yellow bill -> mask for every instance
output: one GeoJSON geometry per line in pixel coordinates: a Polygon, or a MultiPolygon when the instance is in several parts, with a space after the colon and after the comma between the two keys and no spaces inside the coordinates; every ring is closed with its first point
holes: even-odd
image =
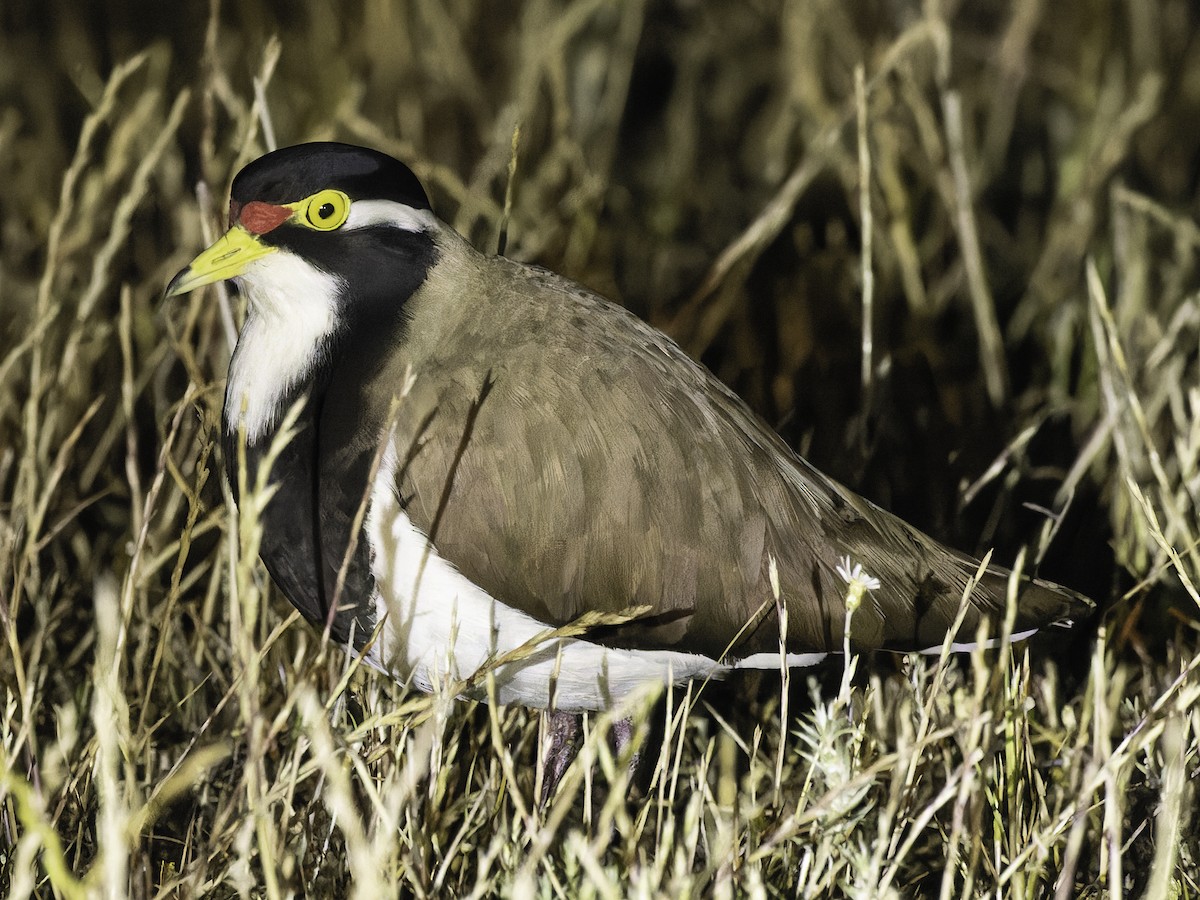
{"type": "Polygon", "coordinates": [[[276,251],[275,247],[265,243],[241,225],[235,225],[174,277],[167,287],[165,297],[185,294],[199,287],[241,275],[251,263],[276,251]]]}

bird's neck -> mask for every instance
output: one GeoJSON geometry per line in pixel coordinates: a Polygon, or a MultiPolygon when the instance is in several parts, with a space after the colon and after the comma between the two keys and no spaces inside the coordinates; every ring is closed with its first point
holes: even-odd
{"type": "MultiPolygon", "coordinates": [[[[383,281],[360,280],[352,286],[283,250],[263,258],[242,279],[241,287],[249,302],[249,313],[230,364],[223,425],[227,472],[237,498],[239,484],[271,486],[273,492],[263,512],[260,555],[282,590],[307,618],[318,623],[329,621],[335,640],[365,641],[373,629],[373,583],[366,541],[354,533],[391,402],[388,378],[378,385],[380,371],[408,359],[400,348],[406,320],[402,306],[424,278],[424,268],[382,266],[385,271],[409,272],[411,285],[402,278],[383,281]],[[297,410],[287,442],[273,448],[293,407],[297,410]],[[262,479],[263,465],[272,458],[268,480],[262,479]],[[337,612],[328,612],[336,597],[337,612]]],[[[380,267],[368,266],[364,270],[368,275],[380,267]]],[[[423,252],[432,259],[432,244],[423,252]]]]}
{"type": "Polygon", "coordinates": [[[244,427],[247,443],[259,444],[275,432],[293,402],[307,393],[312,383],[327,363],[329,328],[308,328],[306,323],[287,323],[279,321],[274,315],[251,312],[244,326],[231,361],[225,399],[225,427],[234,432],[244,427]]]}
{"type": "Polygon", "coordinates": [[[286,366],[263,367],[260,354],[275,351],[286,364],[290,353],[271,329],[280,325],[252,315],[245,324],[231,364],[223,427],[226,469],[236,500],[241,503],[239,484],[270,486],[272,494],[262,513],[260,555],[275,581],[306,618],[322,626],[329,619],[334,640],[359,643],[369,637],[374,627],[370,563],[366,541],[353,539],[355,515],[367,492],[371,468],[388,411],[363,390],[364,381],[378,368],[383,350],[393,345],[394,335],[374,334],[355,343],[343,332],[324,337],[296,376],[285,377],[286,366]],[[293,407],[297,410],[286,435],[280,435],[293,407]],[[330,619],[329,609],[336,595],[338,610],[330,619]],[[262,470],[270,460],[269,474],[262,470]]]}
{"type": "Polygon", "coordinates": [[[310,480],[298,471],[310,468],[314,451],[319,410],[329,379],[328,364],[311,369],[296,379],[279,377],[280,372],[263,372],[262,358],[257,356],[252,322],[248,320],[231,361],[225,399],[222,429],[226,469],[235,498],[240,500],[241,485],[254,490],[261,465],[271,456],[276,439],[280,439],[269,482],[310,480]],[[295,414],[291,421],[290,437],[279,434],[294,406],[295,414]],[[244,457],[245,472],[238,471],[244,457]]]}
{"type": "Polygon", "coordinates": [[[242,435],[231,429],[228,416],[223,432],[226,466],[235,499],[243,505],[239,482],[250,488],[269,486],[272,492],[261,513],[259,554],[275,582],[305,617],[321,627],[328,623],[335,642],[361,645],[373,632],[372,580],[366,542],[352,540],[354,511],[366,485],[370,464],[369,454],[344,446],[339,433],[326,422],[326,410],[343,402],[329,397],[338,393],[331,363],[316,368],[309,379],[281,393],[267,429],[242,445],[242,435]],[[278,440],[287,411],[294,403],[299,404],[286,441],[278,440]],[[335,614],[329,614],[335,596],[339,597],[335,614]]]}

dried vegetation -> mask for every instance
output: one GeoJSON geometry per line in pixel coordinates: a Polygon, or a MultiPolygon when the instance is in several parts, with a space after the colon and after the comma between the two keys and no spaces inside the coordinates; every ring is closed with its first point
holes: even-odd
{"type": "Polygon", "coordinates": [[[0,10],[0,310],[0,882],[8,896],[817,896],[1185,897],[1200,894],[1200,836],[1194,814],[1200,735],[1196,586],[1200,581],[1200,229],[1200,17],[1190,0],[661,2],[350,3],[116,4],[84,14],[66,0],[15,0],[0,10]],[[608,716],[591,720],[583,759],[549,810],[533,807],[539,719],[531,713],[415,695],[357,667],[296,618],[256,563],[253,502],[235,511],[223,482],[215,431],[239,301],[214,291],[163,306],[161,287],[217,231],[231,174],[268,146],[322,137],[372,144],[411,162],[443,215],[478,244],[559,269],[625,304],[680,339],[821,467],[951,543],[1011,561],[1023,545],[1044,574],[1092,594],[1107,615],[1075,644],[906,661],[857,659],[855,678],[762,685],[752,708],[709,685],[636,705],[652,769],[643,797],[631,803],[624,765],[607,750],[608,716]]]}

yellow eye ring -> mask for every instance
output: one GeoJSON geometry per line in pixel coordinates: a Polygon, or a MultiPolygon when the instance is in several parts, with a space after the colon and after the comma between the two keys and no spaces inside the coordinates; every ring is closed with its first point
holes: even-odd
{"type": "Polygon", "coordinates": [[[303,202],[304,223],[315,230],[324,231],[332,231],[344,224],[349,215],[351,200],[345,193],[332,189],[325,189],[313,195],[303,202]]]}

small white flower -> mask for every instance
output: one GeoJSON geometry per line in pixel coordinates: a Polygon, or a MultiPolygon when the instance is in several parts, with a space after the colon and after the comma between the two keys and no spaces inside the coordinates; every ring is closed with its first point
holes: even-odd
{"type": "Polygon", "coordinates": [[[866,592],[878,589],[881,585],[881,581],[865,572],[860,563],[852,563],[850,556],[843,556],[836,568],[837,573],[847,584],[846,606],[851,610],[857,609],[861,602],[866,592]]]}
{"type": "Polygon", "coordinates": [[[877,578],[866,573],[859,563],[852,563],[850,556],[842,556],[836,571],[848,585],[852,585],[857,581],[865,591],[873,591],[881,587],[881,581],[877,578]]]}

